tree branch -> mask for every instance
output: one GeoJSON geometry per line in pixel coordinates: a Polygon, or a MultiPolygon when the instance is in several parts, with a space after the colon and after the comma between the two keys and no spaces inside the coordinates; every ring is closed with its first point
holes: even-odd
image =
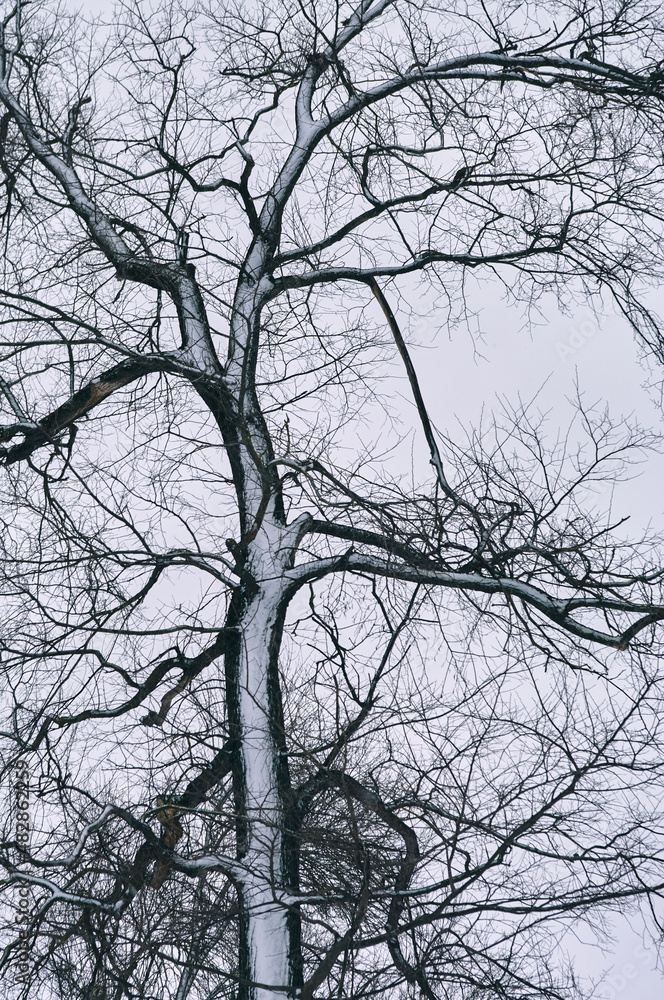
{"type": "Polygon", "coordinates": [[[25,436],[22,442],[9,448],[0,449],[0,456],[7,466],[27,458],[40,447],[54,443],[60,434],[113,393],[149,373],[168,369],[168,362],[163,358],[152,356],[144,359],[134,359],[121,362],[114,366],[79,390],[64,403],[35,424],[30,425],[20,422],[0,428],[0,442],[8,441],[21,432],[25,436]]]}
{"type": "Polygon", "coordinates": [[[580,598],[575,598],[575,608],[604,609],[630,614],[648,612],[635,626],[615,635],[586,626],[572,619],[568,613],[568,601],[550,595],[531,584],[509,577],[484,577],[478,574],[439,570],[422,566],[412,566],[382,559],[371,555],[351,551],[343,555],[301,564],[286,573],[296,586],[335,572],[357,572],[426,585],[445,587],[465,592],[476,592],[492,595],[500,594],[518,599],[547,617],[563,630],[587,641],[623,650],[637,633],[655,621],[664,620],[664,607],[622,602],[611,599],[606,601],[593,597],[584,604],[580,598]]]}

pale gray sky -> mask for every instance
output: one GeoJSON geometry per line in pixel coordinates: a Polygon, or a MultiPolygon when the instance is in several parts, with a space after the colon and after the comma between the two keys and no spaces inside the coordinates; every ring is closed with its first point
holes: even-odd
{"type": "MultiPolygon", "coordinates": [[[[478,322],[484,340],[474,345],[471,336],[458,331],[450,341],[422,323],[416,331],[420,343],[431,345],[411,351],[434,424],[453,435],[456,425],[478,424],[481,414],[496,408],[498,395],[516,403],[519,394],[525,402],[537,395],[537,405],[550,413],[551,431],[568,424],[574,411],[567,397],[574,397],[576,379],[588,402],[607,402],[615,419],[632,414],[643,424],[664,434],[664,421],[656,389],[647,389],[657,379],[657,367],[644,365],[627,321],[608,308],[598,319],[583,303],[572,310],[571,318],[562,315],[552,301],[540,323],[529,332],[520,313],[502,303],[495,287],[488,284],[477,296],[478,322]]],[[[570,938],[569,951],[576,956],[578,972],[597,981],[606,976],[595,995],[598,1000],[660,1000],[664,995],[664,975],[656,969],[656,953],[648,943],[644,948],[641,921],[637,917],[614,920],[615,942],[599,950],[590,931],[581,933],[579,942],[570,938]]],[[[612,506],[617,516],[631,515],[633,534],[649,524],[664,531],[662,484],[664,477],[664,456],[655,454],[635,470],[635,479],[617,486],[612,506]]],[[[415,447],[425,461],[427,451],[420,433],[415,447]]],[[[402,391],[406,398],[409,390],[404,379],[402,391]]],[[[412,423],[416,426],[414,408],[410,407],[412,423]]],[[[408,323],[403,316],[405,334],[408,323]]]]}

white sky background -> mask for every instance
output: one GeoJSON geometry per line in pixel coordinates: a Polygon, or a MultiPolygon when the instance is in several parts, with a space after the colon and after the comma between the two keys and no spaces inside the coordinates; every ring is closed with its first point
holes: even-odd
{"type": "MultiPolygon", "coordinates": [[[[536,399],[536,408],[549,413],[551,435],[567,427],[573,416],[577,382],[587,404],[607,403],[615,420],[632,415],[643,425],[664,435],[664,417],[656,382],[664,376],[655,363],[645,364],[626,319],[609,309],[597,317],[583,304],[572,307],[570,316],[562,316],[552,299],[538,322],[528,323],[521,311],[502,302],[496,285],[489,283],[471,294],[470,305],[477,308],[477,325],[483,334],[478,341],[460,329],[447,338],[445,333],[397,312],[412,355],[432,420],[438,429],[456,438],[461,427],[478,426],[480,418],[500,409],[500,397],[514,404],[536,399]]],[[[596,1000],[660,1000],[664,995],[664,974],[656,969],[656,953],[650,941],[644,942],[639,917],[617,918],[614,923],[614,942],[599,948],[591,931],[580,932],[581,942],[570,937],[568,947],[579,973],[597,982],[596,1000]]],[[[618,484],[613,495],[613,511],[617,518],[630,515],[629,534],[635,536],[648,526],[664,531],[662,484],[664,480],[664,455],[654,454],[633,470],[632,480],[618,484]]],[[[414,427],[416,472],[429,459],[405,377],[400,381],[404,425],[414,427]]],[[[664,314],[664,301],[653,303],[664,314]]]]}

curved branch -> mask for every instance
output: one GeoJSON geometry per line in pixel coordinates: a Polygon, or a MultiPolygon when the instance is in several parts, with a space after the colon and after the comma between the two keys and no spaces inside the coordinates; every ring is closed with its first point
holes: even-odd
{"type": "MultiPolygon", "coordinates": [[[[222,629],[213,643],[194,657],[185,657],[180,654],[163,660],[154,668],[146,680],[138,686],[138,691],[134,696],[113,709],[100,710],[94,709],[86,710],[75,716],[48,716],[42,725],[31,747],[32,751],[37,749],[52,724],[61,727],[74,725],[92,718],[115,718],[141,705],[145,700],[158,686],[169,671],[174,668],[182,669],[187,682],[192,679],[213,661],[226,652],[228,639],[228,629],[222,629]]],[[[151,712],[141,721],[148,725],[161,725],[165,716],[160,713],[151,712]]],[[[168,703],[169,707],[172,696],[168,703]]]]}
{"type": "Polygon", "coordinates": [[[410,261],[404,264],[379,266],[368,268],[340,266],[314,270],[301,274],[287,275],[274,280],[269,297],[274,298],[284,290],[306,288],[318,284],[352,281],[368,284],[379,277],[395,277],[415,273],[434,263],[447,263],[471,268],[486,265],[511,264],[537,256],[552,254],[559,254],[563,247],[564,241],[563,236],[555,242],[544,246],[535,243],[519,250],[491,254],[447,253],[436,251],[428,251],[418,254],[410,261]]]}
{"type": "Polygon", "coordinates": [[[624,651],[637,633],[656,621],[664,620],[664,607],[656,605],[651,606],[610,599],[604,601],[593,596],[584,603],[577,597],[574,602],[575,608],[583,608],[614,611],[630,614],[645,612],[645,616],[627,630],[615,635],[582,624],[569,616],[569,602],[560,598],[552,597],[542,589],[520,580],[508,577],[484,577],[478,574],[451,571],[390,561],[368,554],[355,553],[351,550],[345,554],[300,565],[286,573],[296,586],[325,576],[330,573],[342,571],[357,572],[410,582],[490,595],[499,594],[517,598],[548,618],[565,631],[585,640],[624,651]]]}
{"type": "MultiPolygon", "coordinates": [[[[388,808],[377,793],[367,788],[356,779],[336,769],[327,769],[318,775],[317,792],[334,785],[345,795],[354,799],[378,817],[403,840],[405,851],[394,886],[394,894],[391,899],[386,926],[386,941],[395,965],[409,983],[416,983],[428,1000],[437,1000],[421,969],[410,964],[403,954],[399,941],[398,925],[400,916],[406,904],[406,892],[420,858],[417,836],[413,829],[388,808]]],[[[304,985],[308,996],[313,990],[310,982],[304,985]]],[[[339,944],[333,951],[339,950],[339,944]]],[[[345,942],[347,935],[340,942],[345,942]]]]}
{"type": "Polygon", "coordinates": [[[636,93],[663,96],[650,74],[640,75],[607,63],[558,56],[514,54],[490,52],[477,52],[463,55],[428,66],[416,66],[398,77],[388,80],[361,94],[356,94],[329,116],[326,132],[338,126],[358,112],[419,83],[447,80],[473,79],[478,81],[503,83],[509,80],[547,89],[555,83],[592,87],[594,83],[602,88],[601,93],[614,93],[624,96],[636,93]],[[612,83],[615,89],[611,89],[606,85],[612,83]]]}
{"type": "Polygon", "coordinates": [[[183,834],[178,815],[182,810],[193,810],[205,801],[209,791],[223,779],[232,769],[234,757],[237,751],[237,741],[230,738],[212,760],[186,787],[185,791],[167,804],[158,799],[157,817],[163,828],[158,847],[151,839],[146,838],[136,853],[127,875],[117,878],[113,891],[106,901],[120,904],[121,908],[126,908],[140,891],[148,885],[155,890],[161,887],[173,868],[173,859],[164,853],[164,848],[172,852],[183,834]],[[149,879],[149,870],[153,862],[156,862],[153,876],[149,879]]]}
{"type": "MultiPolygon", "coordinates": [[[[114,219],[101,210],[86,192],[75,168],[55,153],[42,137],[26,111],[9,89],[4,50],[0,44],[0,102],[4,105],[19,129],[31,153],[56,180],[76,215],[82,220],[95,244],[115,268],[118,276],[167,292],[176,306],[182,340],[182,346],[199,369],[217,374],[221,374],[221,366],[214,348],[202,296],[191,265],[137,257],[114,227],[114,219]]],[[[121,222],[125,228],[133,228],[131,223],[121,222]]]]}

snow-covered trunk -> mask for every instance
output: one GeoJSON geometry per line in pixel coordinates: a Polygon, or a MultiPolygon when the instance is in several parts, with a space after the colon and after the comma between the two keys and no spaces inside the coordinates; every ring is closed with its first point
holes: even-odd
{"type": "Polygon", "coordinates": [[[234,596],[228,622],[229,634],[234,635],[226,660],[228,713],[231,732],[238,747],[234,778],[239,854],[244,869],[237,879],[241,910],[239,973],[239,1000],[281,1000],[297,991],[300,966],[298,920],[288,906],[292,875],[285,860],[284,834],[290,784],[285,752],[278,665],[282,626],[288,598],[285,571],[292,563],[300,535],[297,524],[287,525],[282,503],[280,482],[268,429],[260,407],[255,381],[261,314],[269,288],[261,279],[266,249],[258,245],[249,253],[234,301],[229,352],[225,373],[226,401],[217,410],[237,490],[241,534],[239,541],[231,545],[243,583],[234,596]]]}
{"type": "Polygon", "coordinates": [[[291,877],[285,857],[284,834],[290,784],[285,749],[278,664],[283,618],[289,597],[283,571],[290,560],[294,536],[293,528],[276,524],[268,518],[252,541],[247,562],[252,571],[242,592],[235,597],[229,625],[235,638],[227,657],[227,685],[229,720],[239,748],[234,776],[236,809],[238,817],[238,853],[244,868],[237,881],[241,905],[240,962],[240,1000],[281,1000],[293,994],[298,985],[299,939],[293,913],[288,908],[291,877]]]}
{"type": "Polygon", "coordinates": [[[279,779],[279,748],[275,730],[281,721],[275,717],[274,645],[280,631],[280,606],[282,597],[278,583],[259,585],[238,623],[239,641],[232,666],[236,722],[239,731],[240,761],[236,799],[242,815],[240,853],[246,867],[241,886],[243,921],[241,973],[254,985],[243,991],[250,1000],[270,1000],[288,995],[289,973],[289,939],[288,912],[280,898],[284,893],[283,852],[284,808],[279,779]]]}

